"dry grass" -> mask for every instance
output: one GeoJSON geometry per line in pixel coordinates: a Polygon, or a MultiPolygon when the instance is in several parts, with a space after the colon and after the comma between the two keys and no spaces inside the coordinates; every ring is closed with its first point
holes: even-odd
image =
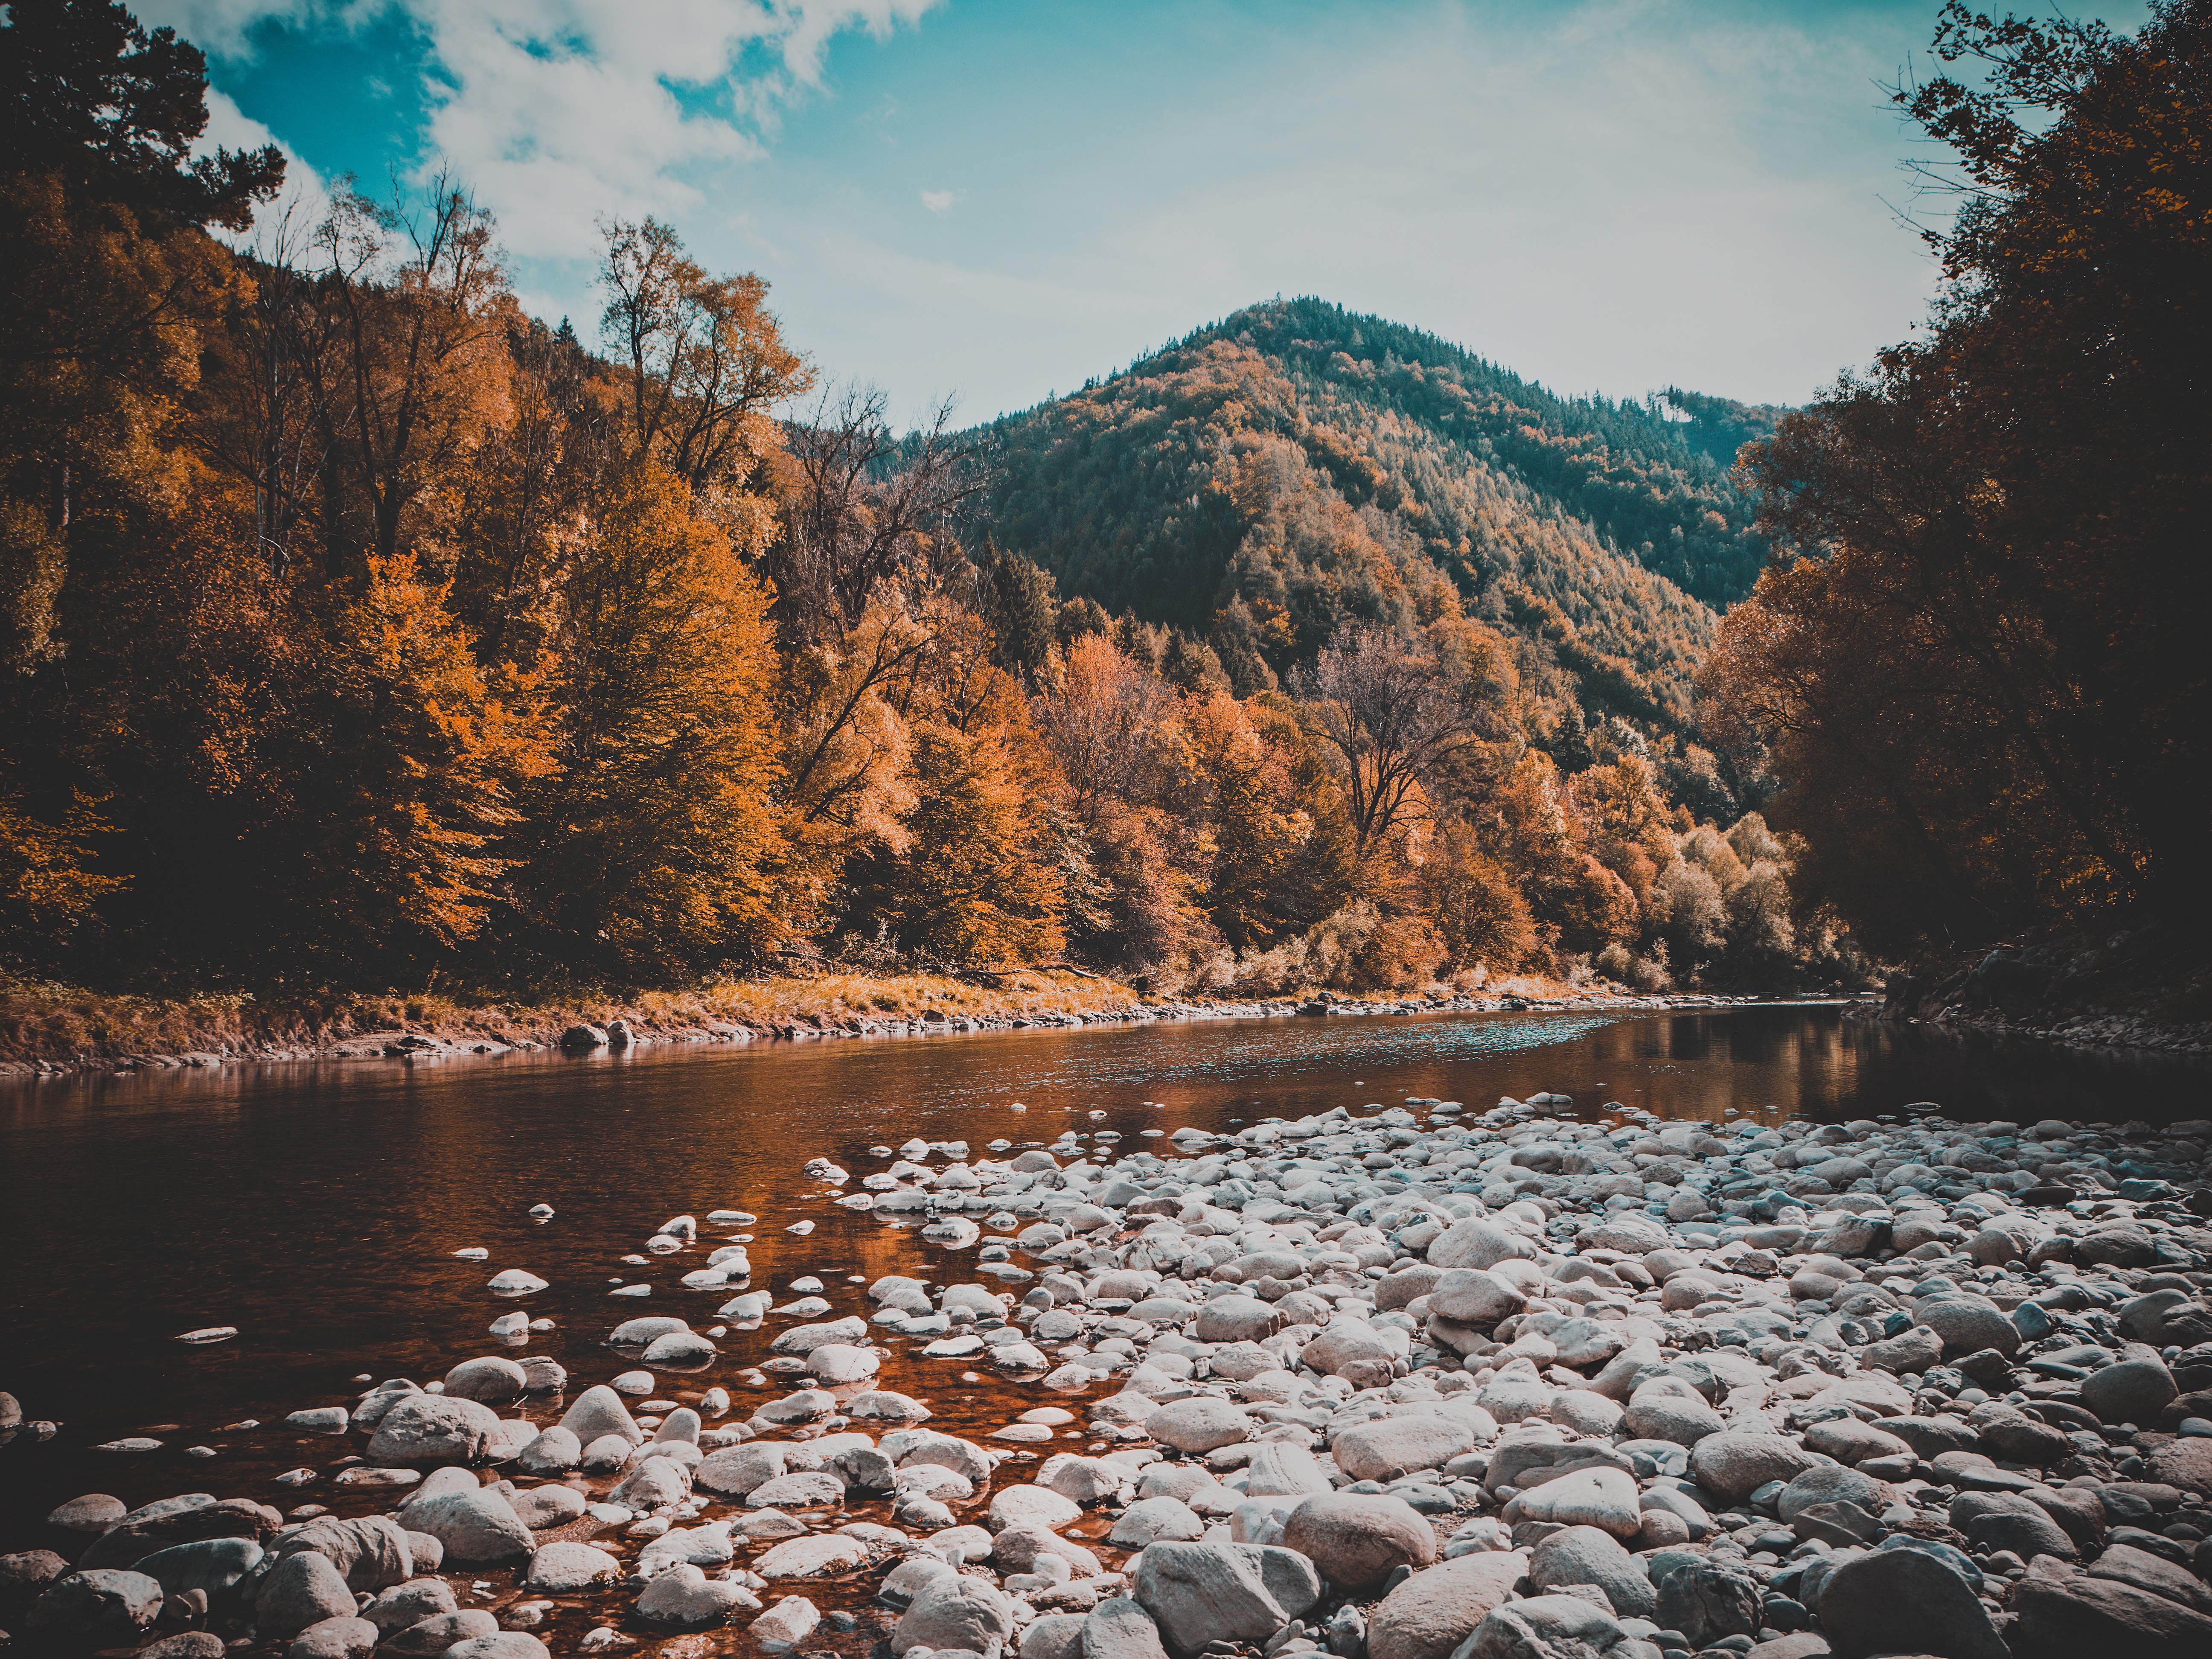
{"type": "Polygon", "coordinates": [[[1044,1012],[1091,1013],[1124,1011],[1136,1005],[1137,996],[1126,985],[1054,970],[1036,969],[1008,974],[996,988],[940,976],[919,975],[885,976],[842,975],[726,982],[702,989],[697,999],[720,1018],[745,1024],[782,1024],[811,1015],[837,1024],[854,1019],[914,1019],[932,1010],[950,1015],[1015,1017],[1044,1012]]]}
{"type": "MultiPolygon", "coordinates": [[[[766,1030],[799,1024],[848,1028],[863,1020],[915,1020],[932,1012],[951,1017],[1011,1018],[1042,1013],[1114,1014],[1135,1007],[1139,996],[1125,984],[1046,969],[1007,973],[994,987],[939,975],[829,974],[713,982],[686,989],[617,994],[580,993],[522,1003],[444,994],[241,994],[167,999],[103,994],[49,981],[0,979],[0,1063],[81,1066],[129,1057],[204,1052],[234,1055],[296,1054],[338,1046],[376,1034],[416,1031],[458,1041],[555,1042],[568,1024],[622,1018],[644,1033],[694,1030],[718,1021],[766,1030]]],[[[1577,1000],[1606,994],[1602,985],[1577,985],[1538,976],[1517,975],[1487,981],[1480,995],[1577,1000]]],[[[1185,995],[1235,999],[1239,989],[1192,985],[1185,995]]],[[[1474,988],[1438,983],[1419,989],[1447,995],[1474,988]]]]}
{"type": "Polygon", "coordinates": [[[934,975],[775,977],[629,995],[580,994],[528,1002],[507,1002],[447,994],[234,994],[166,999],[104,994],[49,981],[0,980],[0,1062],[77,1064],[131,1056],[207,1052],[234,1055],[325,1048],[374,1034],[412,1030],[454,1039],[552,1042],[567,1025],[622,1017],[645,1032],[695,1030],[713,1021],[768,1027],[802,1023],[842,1026],[860,1019],[917,1018],[931,1010],[952,1017],[1017,1017],[1046,1012],[1094,1013],[1127,1010],[1137,999],[1125,985],[1056,971],[1033,970],[1006,975],[997,988],[934,975]]]}

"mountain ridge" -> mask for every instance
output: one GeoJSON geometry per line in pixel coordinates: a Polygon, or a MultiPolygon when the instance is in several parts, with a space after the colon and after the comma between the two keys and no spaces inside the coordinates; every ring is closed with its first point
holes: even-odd
{"type": "Polygon", "coordinates": [[[1641,404],[1561,397],[1436,335],[1310,297],[1247,306],[1084,387],[973,429],[994,463],[988,527],[997,544],[1050,571],[1061,594],[1206,640],[1243,690],[1287,672],[1344,623],[1418,621],[1442,579],[1468,612],[1521,641],[1521,665],[1569,726],[1614,715],[1648,734],[1688,730],[1691,677],[1720,611],[1747,592],[1767,556],[1747,497],[1717,456],[1769,429],[1779,411],[1671,387],[1641,404]]]}

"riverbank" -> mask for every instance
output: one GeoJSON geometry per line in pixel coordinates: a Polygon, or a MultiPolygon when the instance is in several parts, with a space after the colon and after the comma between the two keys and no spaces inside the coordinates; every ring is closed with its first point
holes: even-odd
{"type": "Polygon", "coordinates": [[[2197,942],[2174,926],[2154,925],[2094,939],[2075,935],[2037,935],[1918,959],[1889,981],[1877,1018],[1980,1036],[2031,1038],[2081,1048],[2132,1048],[2179,1054],[2212,1055],[2212,977],[2197,942]]]}
{"type": "Polygon", "coordinates": [[[688,989],[550,998],[533,1002],[482,1000],[433,994],[237,994],[167,999],[127,996],[35,981],[0,982],[0,1077],[313,1060],[419,1059],[556,1047],[577,1026],[614,1036],[617,1046],[902,1036],[1176,1019],[1507,1011],[1540,1007],[1655,1008],[1728,1006],[1758,1000],[1741,996],[1639,995],[1606,981],[1578,986],[1530,975],[1498,980],[1479,994],[1382,994],[1364,998],[1320,991],[1268,999],[1155,998],[1116,981],[1057,968],[989,975],[990,983],[944,975],[791,975],[716,982],[688,989]]]}

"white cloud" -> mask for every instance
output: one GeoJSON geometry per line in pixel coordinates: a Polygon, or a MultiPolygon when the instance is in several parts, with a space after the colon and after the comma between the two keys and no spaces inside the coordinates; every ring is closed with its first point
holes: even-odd
{"type": "MultiPolygon", "coordinates": [[[[425,173],[447,164],[498,217],[507,246],[521,257],[561,260],[588,255],[599,216],[672,216],[696,207],[702,198],[686,176],[695,170],[761,160],[780,112],[794,96],[819,87],[825,49],[837,33],[858,28],[881,38],[902,23],[916,23],[937,0],[389,0],[419,27],[428,47],[425,173]]],[[[264,19],[360,21],[377,0],[153,0],[147,15],[220,53],[247,53],[251,27],[264,19]]]]}
{"type": "Polygon", "coordinates": [[[941,216],[947,213],[959,198],[960,191],[924,190],[920,192],[920,199],[923,206],[933,214],[941,216]]]}
{"type": "Polygon", "coordinates": [[[132,8],[149,27],[163,25],[174,27],[182,38],[211,54],[231,57],[243,56],[250,51],[249,31],[266,20],[302,24],[318,15],[340,9],[343,0],[334,5],[323,0],[145,0],[132,8]]]}
{"type": "Polygon", "coordinates": [[[921,17],[933,0],[801,0],[789,5],[738,0],[401,0],[425,31],[442,77],[434,81],[427,142],[499,216],[504,240],[520,256],[556,258],[580,257],[592,247],[595,217],[672,216],[697,207],[702,197],[686,176],[695,169],[761,160],[780,107],[799,91],[819,86],[823,50],[836,33],[860,27],[878,36],[921,17]]]}
{"type": "Polygon", "coordinates": [[[286,159],[285,185],[279,197],[258,208],[254,226],[246,234],[228,238],[239,247],[250,248],[264,257],[275,257],[282,242],[297,246],[326,216],[331,204],[326,182],[314,168],[262,123],[245,114],[228,95],[210,86],[206,92],[208,125],[194,150],[198,155],[212,155],[217,149],[258,149],[274,143],[286,159]]]}

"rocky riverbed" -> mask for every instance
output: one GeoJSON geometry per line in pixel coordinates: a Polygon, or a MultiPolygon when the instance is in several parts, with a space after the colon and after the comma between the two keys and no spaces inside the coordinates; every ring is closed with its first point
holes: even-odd
{"type": "MultiPolygon", "coordinates": [[[[584,1377],[530,1352],[538,1274],[484,1256],[484,1350],[438,1379],[363,1379],[349,1399],[302,1401],[285,1426],[331,1449],[255,1492],[186,1492],[137,1506],[86,1492],[46,1516],[42,1547],[0,1558],[0,1626],[24,1650],[499,1659],[617,1651],[887,1654],[907,1659],[1722,1659],[1923,1654],[1960,1659],[2203,1655],[2212,1650],[2212,1188],[2206,1181],[2212,1125],[1957,1124],[1933,1115],[1838,1125],[1666,1122],[1609,1102],[1593,1122],[1546,1094],[1478,1113],[1433,1099],[1257,1123],[1227,1137],[1185,1129],[1027,1145],[908,1141],[856,1172],[817,1159],[811,1201],[866,1212],[974,1265],[963,1283],[852,1274],[834,1262],[754,1283],[747,1211],[641,1218],[637,1250],[610,1263],[604,1374],[584,1377]],[[1006,1409],[952,1433],[928,1400],[980,1387],[1006,1409]]],[[[0,1395],[5,1459],[40,1456],[59,1435],[0,1395]]],[[[103,1449],[125,1462],[163,1449],[152,1434],[103,1449]]]]}

